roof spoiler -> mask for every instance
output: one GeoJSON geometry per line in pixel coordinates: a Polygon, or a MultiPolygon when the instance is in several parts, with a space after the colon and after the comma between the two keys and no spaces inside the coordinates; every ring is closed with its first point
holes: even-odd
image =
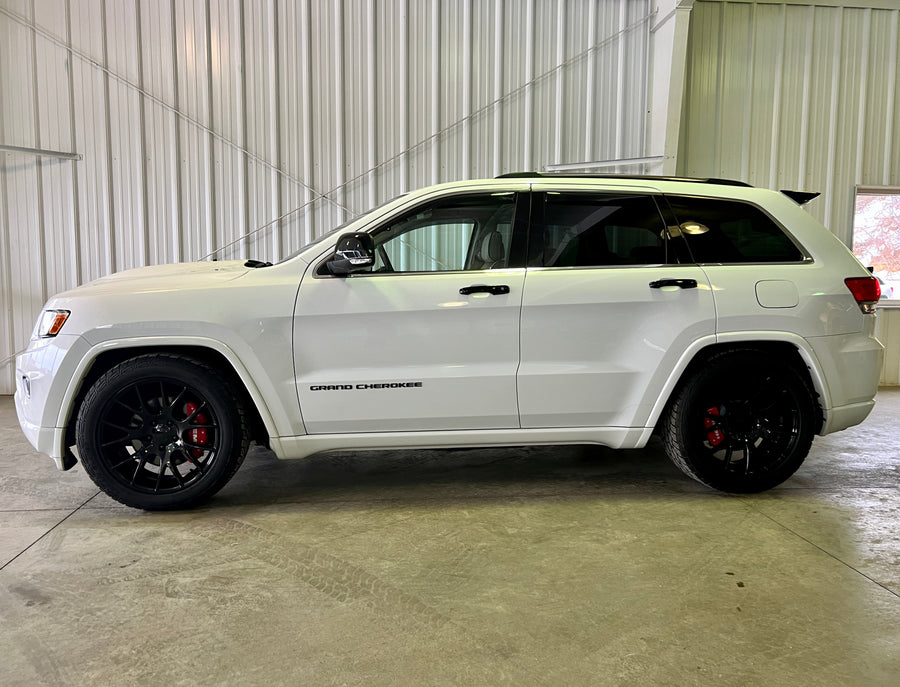
{"type": "Polygon", "coordinates": [[[807,192],[787,190],[782,189],[780,192],[800,205],[804,205],[814,199],[821,195],[820,192],[807,192]]]}

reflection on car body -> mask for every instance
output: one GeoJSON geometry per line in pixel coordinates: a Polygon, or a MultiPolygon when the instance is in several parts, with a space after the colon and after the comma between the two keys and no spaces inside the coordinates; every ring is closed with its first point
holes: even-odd
{"type": "Polygon", "coordinates": [[[804,461],[815,434],[828,434],[862,422],[872,408],[884,350],[873,334],[879,284],[839,241],[799,206],[814,194],[783,194],[728,181],[637,177],[580,177],[533,174],[444,184],[406,194],[348,223],[279,264],[223,262],[141,268],[102,278],[48,300],[27,351],[17,358],[16,406],[21,425],[32,444],[66,470],[80,460],[98,486],[123,504],[146,509],[184,508],[201,502],[220,490],[239,468],[251,440],[270,447],[279,458],[299,458],[322,450],[589,443],[637,449],[658,433],[675,465],[700,482],[728,492],[755,492],[774,487],[790,477],[804,461]]]}

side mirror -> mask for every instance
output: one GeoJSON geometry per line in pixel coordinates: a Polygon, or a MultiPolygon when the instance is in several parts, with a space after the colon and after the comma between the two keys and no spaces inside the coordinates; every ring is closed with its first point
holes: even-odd
{"type": "Polygon", "coordinates": [[[374,241],[371,235],[363,232],[354,232],[341,235],[336,243],[335,254],[326,264],[327,268],[332,275],[343,276],[372,267],[375,261],[374,241]]]}

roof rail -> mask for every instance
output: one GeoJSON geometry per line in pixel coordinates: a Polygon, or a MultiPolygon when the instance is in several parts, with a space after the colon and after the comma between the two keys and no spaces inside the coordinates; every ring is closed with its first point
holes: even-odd
{"type": "Polygon", "coordinates": [[[528,177],[549,178],[586,178],[609,179],[624,179],[670,181],[677,181],[732,186],[753,187],[745,182],[736,180],[713,178],[702,178],[632,174],[606,174],[584,173],[552,173],[530,172],[511,172],[499,175],[495,178],[499,179],[506,178],[524,178],[528,177]]]}

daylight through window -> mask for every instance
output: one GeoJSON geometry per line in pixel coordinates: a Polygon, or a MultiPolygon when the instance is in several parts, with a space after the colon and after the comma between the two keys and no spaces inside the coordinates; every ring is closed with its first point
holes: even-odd
{"type": "Polygon", "coordinates": [[[853,244],[853,252],[865,266],[871,267],[874,275],[881,281],[882,299],[900,299],[900,188],[897,189],[857,190],[854,221],[853,244]]]}

